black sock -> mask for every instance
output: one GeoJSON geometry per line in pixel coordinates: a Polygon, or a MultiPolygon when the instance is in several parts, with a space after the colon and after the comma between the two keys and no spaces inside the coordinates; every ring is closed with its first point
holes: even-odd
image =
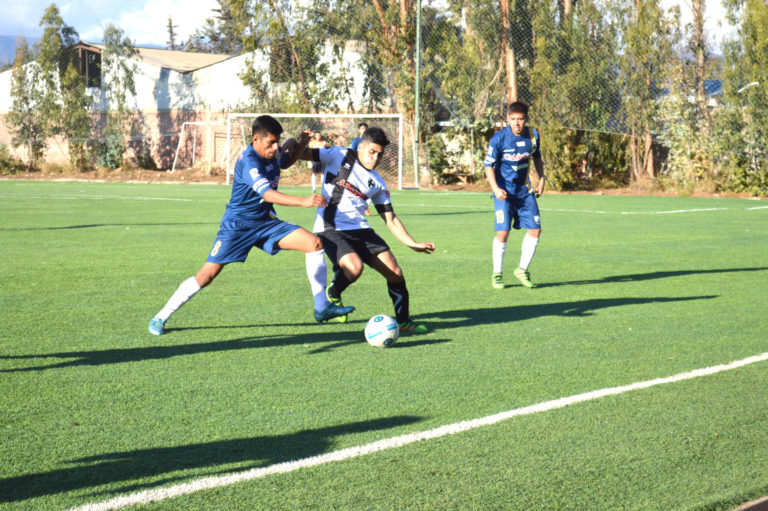
{"type": "Polygon", "coordinates": [[[388,291],[394,307],[397,323],[403,323],[409,319],[409,293],[406,286],[405,279],[397,283],[393,283],[387,282],[388,291]]]}
{"type": "Polygon", "coordinates": [[[331,298],[340,299],[343,292],[351,283],[351,282],[340,268],[334,275],[334,279],[330,286],[328,290],[328,294],[331,298]]]}

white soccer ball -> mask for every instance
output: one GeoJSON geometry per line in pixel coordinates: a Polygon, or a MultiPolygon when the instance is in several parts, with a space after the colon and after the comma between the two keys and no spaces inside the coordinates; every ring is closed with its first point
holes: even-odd
{"type": "Polygon", "coordinates": [[[395,319],[385,315],[376,315],[369,320],[365,328],[365,336],[366,340],[370,345],[381,348],[385,348],[391,346],[397,339],[399,335],[399,328],[395,319]]]}

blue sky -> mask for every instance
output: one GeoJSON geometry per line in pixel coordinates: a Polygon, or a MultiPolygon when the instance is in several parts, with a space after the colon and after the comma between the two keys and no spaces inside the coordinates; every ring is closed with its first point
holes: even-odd
{"type": "MultiPolygon", "coordinates": [[[[125,0],[115,1],[93,0],[66,0],[53,2],[58,8],[65,23],[75,28],[79,33],[82,40],[91,42],[100,41],[105,27],[111,22],[121,29],[137,45],[151,44],[164,46],[167,40],[167,23],[169,14],[181,39],[185,39],[196,29],[204,24],[205,19],[213,16],[212,10],[219,4],[214,0],[125,0]]],[[[39,24],[40,19],[52,0],[4,0],[3,14],[0,18],[0,35],[38,37],[42,34],[39,24]]]]}
{"type": "MultiPolygon", "coordinates": [[[[65,22],[76,29],[83,40],[93,42],[100,40],[105,26],[111,23],[124,30],[127,36],[137,45],[151,44],[164,46],[167,40],[167,21],[170,13],[180,38],[184,40],[196,29],[204,24],[205,19],[213,15],[212,9],[219,4],[214,0],[123,0],[114,2],[101,0],[68,0],[55,2],[65,22]]],[[[46,8],[51,4],[51,0],[4,0],[3,14],[0,18],[0,35],[38,37],[42,34],[38,22],[46,8]]],[[[708,0],[705,16],[705,27],[713,49],[719,48],[723,38],[732,32],[732,27],[728,26],[719,0],[708,0]]],[[[662,0],[662,6],[680,5],[683,24],[691,22],[690,0],[662,0]]]]}

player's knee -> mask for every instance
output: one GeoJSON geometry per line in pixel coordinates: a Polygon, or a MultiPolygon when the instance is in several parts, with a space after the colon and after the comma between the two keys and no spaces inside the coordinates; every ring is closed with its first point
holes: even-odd
{"type": "Polygon", "coordinates": [[[342,265],[342,270],[349,281],[352,282],[356,281],[361,275],[363,271],[364,267],[362,261],[349,261],[342,265]]]}
{"type": "Polygon", "coordinates": [[[322,242],[318,236],[314,235],[313,234],[313,238],[311,242],[311,247],[310,247],[312,252],[315,252],[323,249],[322,242]]]}

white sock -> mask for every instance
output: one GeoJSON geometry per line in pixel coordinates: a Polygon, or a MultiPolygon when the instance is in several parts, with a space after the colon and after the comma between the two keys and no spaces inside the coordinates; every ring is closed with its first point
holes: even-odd
{"type": "Polygon", "coordinates": [[[503,264],[506,250],[506,242],[500,242],[495,236],[493,239],[492,251],[493,269],[493,274],[502,273],[503,264]]]}
{"type": "Polygon", "coordinates": [[[312,192],[314,193],[316,190],[316,176],[317,174],[313,172],[311,176],[311,180],[312,192]]]}
{"type": "Polygon", "coordinates": [[[323,249],[315,252],[305,254],[305,260],[307,275],[309,280],[314,302],[314,309],[321,312],[329,303],[326,297],[325,291],[327,284],[327,271],[325,261],[325,254],[323,249]]]}
{"type": "Polygon", "coordinates": [[[165,322],[170,316],[196,294],[201,288],[197,283],[194,276],[182,282],[165,306],[156,316],[165,322]]]}
{"type": "Polygon", "coordinates": [[[519,267],[525,270],[527,270],[536,251],[537,246],[539,242],[539,238],[530,236],[531,235],[526,234],[523,240],[521,254],[520,263],[519,267]]]}

